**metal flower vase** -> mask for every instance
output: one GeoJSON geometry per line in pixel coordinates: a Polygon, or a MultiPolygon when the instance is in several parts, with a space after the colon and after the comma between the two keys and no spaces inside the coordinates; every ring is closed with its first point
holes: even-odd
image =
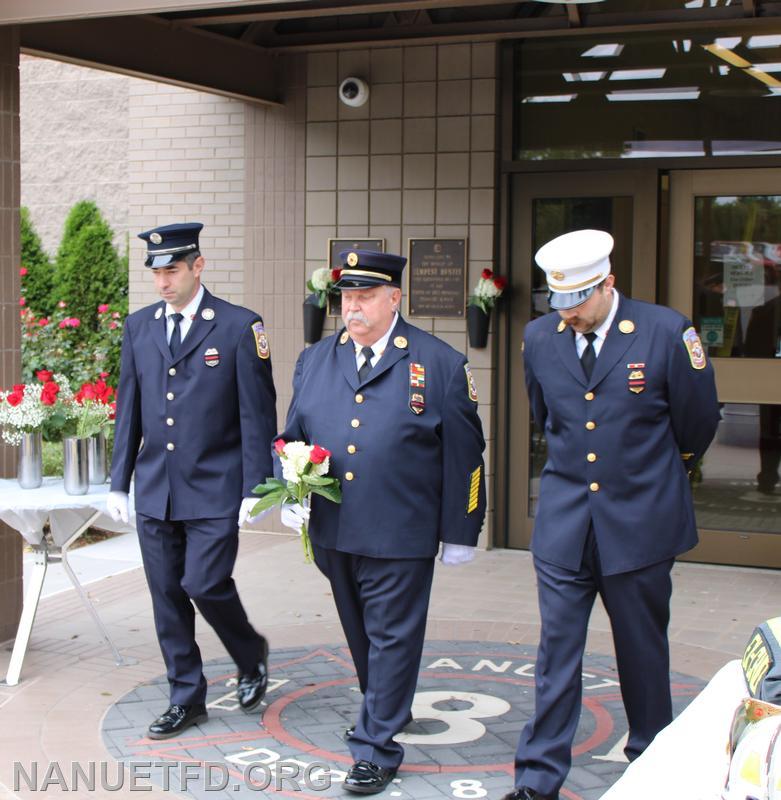
{"type": "Polygon", "coordinates": [[[467,306],[467,328],[469,344],[471,348],[485,348],[487,344],[490,318],[489,314],[485,312],[478,306],[471,304],[467,306]]]}
{"type": "Polygon", "coordinates": [[[104,484],[108,476],[107,447],[106,437],[103,430],[87,438],[88,446],[89,484],[94,485],[104,484]]]}
{"type": "Polygon", "coordinates": [[[72,495],[82,495],[88,493],[89,483],[89,439],[72,436],[63,438],[64,460],[64,469],[63,478],[65,493],[72,495]]]}
{"type": "Polygon", "coordinates": [[[19,445],[17,478],[19,485],[22,489],[32,489],[41,486],[42,482],[42,436],[41,431],[22,433],[22,440],[19,445]]]}
{"type": "Polygon", "coordinates": [[[321,338],[326,314],[326,308],[321,308],[318,304],[317,295],[313,293],[309,295],[303,304],[303,313],[304,343],[311,344],[318,342],[321,338]]]}

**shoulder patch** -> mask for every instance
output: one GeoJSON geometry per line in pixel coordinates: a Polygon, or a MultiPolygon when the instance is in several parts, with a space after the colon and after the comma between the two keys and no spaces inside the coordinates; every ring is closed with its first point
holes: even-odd
{"type": "Polygon", "coordinates": [[[464,368],[467,382],[467,386],[469,399],[476,403],[478,402],[478,396],[475,382],[468,363],[463,366],[464,368]]]}
{"type": "Polygon", "coordinates": [[[253,334],[255,338],[256,346],[258,357],[264,360],[270,358],[270,348],[268,338],[265,332],[263,321],[257,321],[251,325],[253,334]]]}
{"type": "Polygon", "coordinates": [[[707,360],[703,347],[698,334],[694,327],[688,327],[681,336],[688,353],[691,365],[695,369],[700,370],[706,368],[707,360]]]}

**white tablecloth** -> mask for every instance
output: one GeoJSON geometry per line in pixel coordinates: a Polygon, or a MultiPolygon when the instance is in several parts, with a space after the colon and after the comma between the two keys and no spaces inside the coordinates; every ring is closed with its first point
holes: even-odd
{"type": "Polygon", "coordinates": [[[748,694],[739,659],[723,666],[702,691],[673,722],[661,731],[642,755],[629,765],[623,776],[602,796],[600,800],[720,800],[729,767],[728,743],[734,712],[748,694]]]}
{"type": "Polygon", "coordinates": [[[44,478],[42,486],[35,489],[21,489],[15,479],[0,480],[0,520],[17,530],[32,545],[40,544],[43,538],[43,527],[48,518],[51,526],[52,537],[56,545],[62,545],[82,523],[97,511],[103,513],[92,525],[114,532],[135,532],[134,519],[133,494],[130,492],[130,524],[113,521],[107,512],[106,503],[110,484],[90,485],[88,493],[84,495],[70,495],[65,492],[62,478],[44,478]]]}

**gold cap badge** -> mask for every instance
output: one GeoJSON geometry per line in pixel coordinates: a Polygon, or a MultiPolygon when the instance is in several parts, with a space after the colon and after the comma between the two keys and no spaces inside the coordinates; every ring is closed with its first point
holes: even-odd
{"type": "Polygon", "coordinates": [[[558,325],[557,327],[557,331],[558,333],[562,333],[567,327],[567,323],[563,320],[561,320],[558,325]]]}
{"type": "Polygon", "coordinates": [[[560,281],[564,280],[566,276],[563,272],[559,271],[554,271],[552,272],[551,273],[551,277],[555,280],[560,281]]]}
{"type": "Polygon", "coordinates": [[[353,267],[357,266],[359,262],[358,254],[354,252],[350,252],[347,257],[347,262],[348,266],[353,267]]]}
{"type": "Polygon", "coordinates": [[[341,335],[339,341],[340,344],[343,345],[348,341],[349,337],[348,331],[344,331],[341,335]]]}
{"type": "Polygon", "coordinates": [[[620,320],[618,327],[621,333],[627,334],[631,333],[635,331],[635,324],[630,320],[620,320]]]}
{"type": "Polygon", "coordinates": [[[405,337],[401,336],[394,337],[394,345],[398,348],[402,349],[408,347],[408,341],[405,337]]]}
{"type": "Polygon", "coordinates": [[[149,237],[150,242],[154,244],[161,244],[163,240],[161,234],[157,232],[152,232],[149,237]]]}

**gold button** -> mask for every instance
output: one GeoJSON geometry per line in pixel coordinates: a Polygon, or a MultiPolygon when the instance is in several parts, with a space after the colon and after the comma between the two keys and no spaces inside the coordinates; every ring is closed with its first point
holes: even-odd
{"type": "Polygon", "coordinates": [[[350,444],[347,448],[347,452],[350,454],[354,454],[356,451],[356,447],[354,444],[350,444]]]}
{"type": "Polygon", "coordinates": [[[168,372],[170,376],[175,376],[176,374],[176,368],[174,367],[170,367],[172,368],[169,368],[168,372]]]}
{"type": "Polygon", "coordinates": [[[597,482],[593,482],[589,485],[589,489],[593,492],[595,492],[599,491],[600,486],[597,482]]]}
{"type": "Polygon", "coordinates": [[[586,457],[588,462],[594,463],[597,459],[597,455],[595,453],[591,452],[589,453],[588,453],[586,457]]]}
{"type": "Polygon", "coordinates": [[[589,401],[593,400],[595,396],[594,393],[589,391],[584,396],[587,401],[589,401]]]}
{"type": "Polygon", "coordinates": [[[594,430],[596,427],[596,423],[593,421],[588,421],[585,425],[586,429],[589,430],[594,430]]]}
{"type": "Polygon", "coordinates": [[[176,448],[175,447],[174,443],[169,442],[166,446],[167,450],[172,451],[176,448]]]}
{"type": "Polygon", "coordinates": [[[174,424],[174,419],[169,417],[169,418],[166,419],[166,424],[169,426],[173,426],[174,424]]]}
{"type": "Polygon", "coordinates": [[[358,428],[360,425],[360,420],[356,418],[357,419],[352,419],[351,424],[352,428],[358,428]]]}
{"type": "Polygon", "coordinates": [[[345,479],[348,481],[352,481],[354,477],[354,475],[353,473],[348,471],[348,472],[345,473],[345,479]]]}
{"type": "Polygon", "coordinates": [[[362,394],[358,393],[355,397],[355,402],[359,404],[364,402],[364,397],[362,394]]]}
{"type": "Polygon", "coordinates": [[[173,392],[168,392],[166,395],[167,400],[171,401],[172,400],[176,397],[175,396],[173,392]]]}

